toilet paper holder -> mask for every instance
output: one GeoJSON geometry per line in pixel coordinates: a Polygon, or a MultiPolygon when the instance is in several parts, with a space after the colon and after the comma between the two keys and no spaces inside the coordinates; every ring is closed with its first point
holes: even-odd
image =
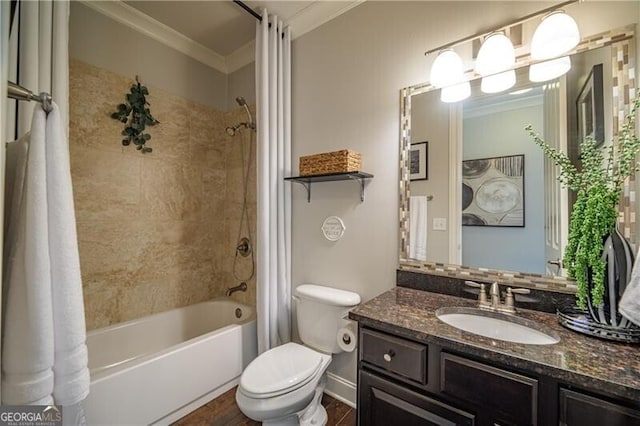
{"type": "Polygon", "coordinates": [[[342,336],[342,340],[344,344],[349,345],[351,342],[351,337],[348,335],[347,334],[343,334],[342,336]]]}
{"type": "Polygon", "coordinates": [[[357,322],[352,320],[346,316],[342,318],[344,324],[343,325],[338,332],[337,338],[338,344],[341,349],[346,352],[352,352],[356,349],[357,345],[358,335],[357,322]]]}

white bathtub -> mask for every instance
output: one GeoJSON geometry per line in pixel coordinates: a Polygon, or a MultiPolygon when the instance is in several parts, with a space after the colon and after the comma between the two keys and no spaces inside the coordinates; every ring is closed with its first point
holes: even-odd
{"type": "Polygon", "coordinates": [[[89,425],[127,425],[168,424],[230,389],[237,384],[243,370],[257,355],[255,312],[254,308],[234,302],[231,298],[222,298],[153,315],[89,332],[87,338],[91,376],[90,394],[85,403],[86,420],[89,425]]]}

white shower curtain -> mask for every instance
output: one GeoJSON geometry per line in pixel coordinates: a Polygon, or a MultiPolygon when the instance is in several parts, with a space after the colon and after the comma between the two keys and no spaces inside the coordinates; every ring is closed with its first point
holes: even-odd
{"type": "MultiPolygon", "coordinates": [[[[8,74],[2,76],[38,94],[45,91],[51,94],[55,104],[47,118],[39,103],[7,100],[5,140],[21,139],[12,143],[12,151],[28,144],[28,160],[21,164],[14,155],[7,164],[8,171],[25,166],[25,181],[39,185],[25,184],[23,200],[37,200],[31,203],[20,202],[21,208],[4,211],[9,220],[4,224],[9,231],[5,237],[4,258],[11,257],[5,264],[3,282],[7,308],[3,315],[5,321],[2,366],[2,402],[16,404],[41,403],[64,405],[63,425],[85,424],[82,402],[89,392],[89,372],[87,366],[86,334],[68,150],[68,59],[69,1],[19,1],[9,35],[8,74]],[[26,256],[26,248],[36,248],[42,256],[26,256]],[[28,382],[30,376],[22,372],[39,372],[38,381],[28,382]],[[33,333],[20,333],[21,329],[33,331],[32,324],[40,324],[33,333]],[[33,280],[35,271],[44,272],[42,279],[33,280]],[[25,354],[21,349],[26,345],[34,349],[25,354]],[[12,302],[25,309],[19,313],[12,302]],[[40,230],[32,224],[47,224],[40,230]],[[10,263],[24,268],[6,267],[10,263]],[[25,243],[27,235],[34,237],[25,243]],[[43,289],[37,295],[33,289],[43,289]],[[23,231],[16,235],[14,228],[23,231]],[[33,309],[36,305],[44,310],[33,309]]],[[[6,183],[13,187],[21,186],[18,178],[6,183]]],[[[2,31],[9,31],[8,26],[3,25],[2,31]]]]}
{"type": "MultiPolygon", "coordinates": [[[[11,30],[9,41],[9,74],[8,79],[38,94],[42,92],[50,93],[58,106],[64,129],[68,135],[68,36],[69,2],[62,0],[54,1],[19,1],[11,30]]],[[[34,106],[40,107],[33,102],[19,102],[9,99],[5,140],[9,141],[18,139],[29,131],[34,106]]]]}
{"type": "Polygon", "coordinates": [[[275,16],[269,16],[265,8],[262,15],[262,21],[257,23],[256,46],[257,141],[258,158],[257,162],[258,252],[257,286],[258,348],[260,353],[289,341],[291,333],[291,193],[283,178],[291,173],[291,41],[290,30],[275,16]]]}

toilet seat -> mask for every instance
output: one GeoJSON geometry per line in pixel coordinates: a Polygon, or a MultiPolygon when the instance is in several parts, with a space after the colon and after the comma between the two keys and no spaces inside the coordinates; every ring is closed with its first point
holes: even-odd
{"type": "Polygon", "coordinates": [[[269,398],[291,392],[303,386],[312,380],[323,366],[324,359],[328,356],[296,343],[288,343],[266,351],[249,364],[242,376],[240,382],[241,391],[248,397],[259,399],[269,398]]]}

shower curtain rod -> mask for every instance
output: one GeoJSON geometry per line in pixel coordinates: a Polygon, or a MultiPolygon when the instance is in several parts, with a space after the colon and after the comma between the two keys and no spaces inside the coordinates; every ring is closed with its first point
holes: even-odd
{"type": "MultiPolygon", "coordinates": [[[[248,13],[261,22],[262,22],[262,16],[256,12],[240,0],[232,0],[233,2],[239,6],[248,13]]],[[[269,23],[267,27],[271,28],[271,23],[269,23]]],[[[284,32],[280,35],[284,38],[284,32]]]]}
{"type": "Polygon", "coordinates": [[[243,2],[239,0],[232,0],[234,3],[238,5],[248,13],[258,20],[262,22],[262,16],[257,13],[243,2]]]}
{"type": "Polygon", "coordinates": [[[33,101],[41,103],[44,110],[48,113],[52,110],[52,98],[50,94],[43,92],[39,95],[34,94],[33,92],[15,83],[8,81],[7,94],[8,97],[20,101],[33,101]]]}

